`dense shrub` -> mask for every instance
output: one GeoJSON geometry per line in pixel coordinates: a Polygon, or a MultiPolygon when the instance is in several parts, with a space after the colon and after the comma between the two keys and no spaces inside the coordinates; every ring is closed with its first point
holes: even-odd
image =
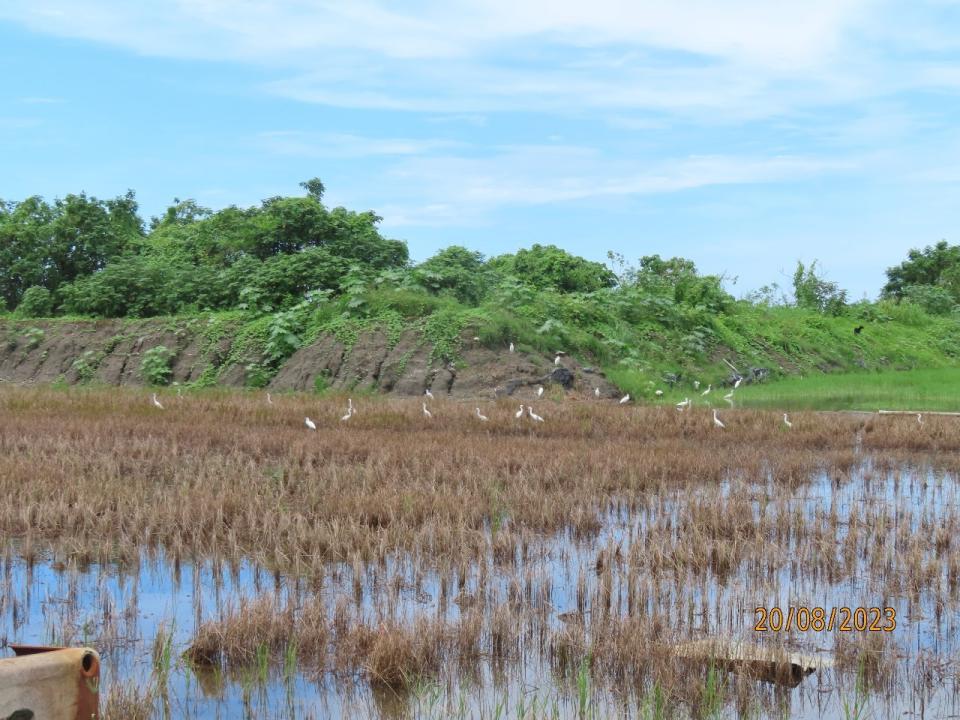
{"type": "Polygon", "coordinates": [[[20,317],[27,318],[49,317],[53,312],[53,300],[52,295],[48,289],[40,286],[32,286],[25,291],[19,304],[16,310],[16,315],[20,317]]]}

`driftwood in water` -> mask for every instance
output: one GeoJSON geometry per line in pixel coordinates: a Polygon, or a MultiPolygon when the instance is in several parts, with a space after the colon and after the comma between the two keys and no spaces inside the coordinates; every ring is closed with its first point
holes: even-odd
{"type": "Polygon", "coordinates": [[[795,687],[808,675],[832,664],[829,659],[816,656],[793,653],[781,648],[767,647],[739,641],[711,638],[705,640],[693,641],[677,645],[674,651],[677,657],[703,662],[731,672],[742,673],[752,678],[787,687],[795,687]]]}

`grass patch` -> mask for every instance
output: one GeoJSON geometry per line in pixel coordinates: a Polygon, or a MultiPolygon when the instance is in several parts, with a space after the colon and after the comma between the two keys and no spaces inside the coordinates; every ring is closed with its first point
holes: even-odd
{"type": "Polygon", "coordinates": [[[735,397],[738,406],[751,408],[811,410],[860,410],[875,411],[879,409],[933,411],[960,411],[960,368],[941,368],[923,370],[811,375],[790,378],[765,384],[742,386],[736,392],[735,397]]]}

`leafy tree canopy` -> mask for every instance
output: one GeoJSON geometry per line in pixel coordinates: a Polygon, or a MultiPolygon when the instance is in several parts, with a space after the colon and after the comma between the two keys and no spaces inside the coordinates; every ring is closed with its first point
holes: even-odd
{"type": "Polygon", "coordinates": [[[63,284],[103,269],[110,260],[122,254],[142,236],[142,222],[137,214],[138,207],[133,192],[129,191],[126,195],[110,200],[102,201],[83,193],[56,200],[51,205],[36,195],[19,202],[0,203],[4,209],[0,214],[0,296],[8,310],[18,306],[25,290],[32,286],[42,287],[53,293],[63,284]]]}
{"type": "Polygon", "coordinates": [[[582,292],[590,292],[614,286],[616,282],[616,277],[611,270],[601,263],[594,262],[575,256],[556,246],[534,244],[531,248],[519,250],[516,254],[499,256],[491,260],[490,265],[504,275],[513,275],[532,287],[543,290],[550,289],[565,293],[582,292]]]}
{"type": "Polygon", "coordinates": [[[911,249],[906,260],[896,266],[887,269],[886,273],[888,280],[883,289],[882,293],[885,297],[902,298],[909,286],[930,285],[939,285],[947,287],[956,302],[960,302],[960,246],[948,244],[945,239],[932,246],[927,246],[923,250],[911,249]]]}

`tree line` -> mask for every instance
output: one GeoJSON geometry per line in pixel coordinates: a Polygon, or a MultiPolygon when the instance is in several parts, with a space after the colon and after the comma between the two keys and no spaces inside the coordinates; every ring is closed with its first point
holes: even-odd
{"type": "MultiPolygon", "coordinates": [[[[692,260],[643,256],[635,266],[610,253],[608,265],[580,258],[552,245],[539,245],[487,259],[480,253],[455,245],[418,264],[411,264],[406,243],[382,236],[377,214],[324,206],[324,184],[317,178],[301,183],[306,194],[298,197],[272,197],[251,208],[230,207],[214,212],[190,200],[175,200],[162,216],[143,221],[133,192],[105,201],[82,193],[48,202],[36,196],[20,201],[0,201],[0,298],[6,311],[25,317],[72,315],[100,317],[144,317],[227,310],[278,312],[297,305],[313,292],[335,297],[363,285],[449,297],[468,307],[504,297],[504,289],[581,295],[618,291],[624,300],[633,289],[689,307],[724,313],[736,301],[723,289],[721,277],[699,274],[692,260]]],[[[882,298],[912,303],[933,314],[950,314],[960,302],[960,247],[943,243],[911,252],[901,264],[888,270],[882,298]]],[[[798,263],[792,280],[796,305],[836,316],[847,308],[847,292],[823,277],[815,262],[808,266],[798,263]]],[[[772,290],[766,287],[752,297],[753,302],[771,302],[772,290]]]]}

